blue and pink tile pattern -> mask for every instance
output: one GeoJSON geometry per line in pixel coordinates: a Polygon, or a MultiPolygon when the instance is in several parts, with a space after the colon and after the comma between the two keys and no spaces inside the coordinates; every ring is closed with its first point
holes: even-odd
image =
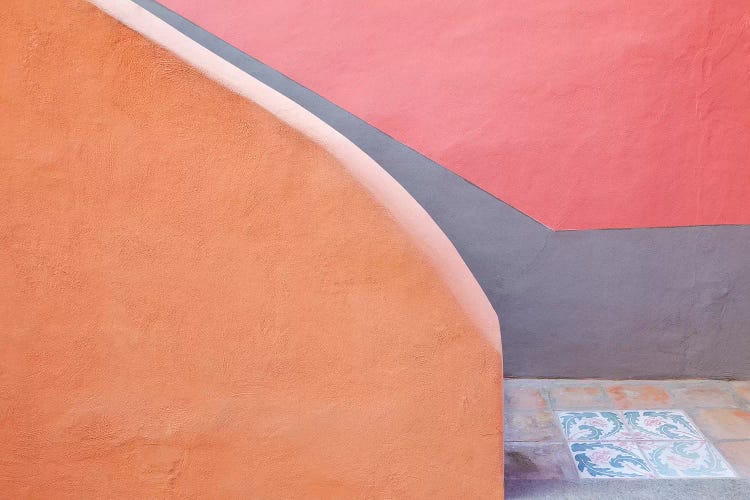
{"type": "Polygon", "coordinates": [[[658,410],[595,411],[558,411],[557,416],[580,478],[720,478],[735,477],[734,472],[718,451],[705,438],[684,412],[677,410],[658,410]]]}

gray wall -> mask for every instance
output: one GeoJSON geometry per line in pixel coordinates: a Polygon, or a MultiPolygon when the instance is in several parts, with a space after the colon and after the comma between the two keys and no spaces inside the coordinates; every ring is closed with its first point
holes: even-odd
{"type": "Polygon", "coordinates": [[[665,378],[689,377],[750,378],[750,226],[728,226],[553,232],[490,195],[333,104],[152,1],[135,1],[217,54],[305,107],[348,137],[387,170],[425,208],[453,242],[487,294],[500,317],[506,375],[530,377],[665,378]]]}

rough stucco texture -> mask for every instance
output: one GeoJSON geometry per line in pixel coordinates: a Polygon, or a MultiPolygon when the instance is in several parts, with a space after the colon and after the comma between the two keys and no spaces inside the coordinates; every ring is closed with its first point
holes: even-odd
{"type": "Polygon", "coordinates": [[[361,3],[344,0],[254,2],[249,0],[162,0],[165,5],[448,168],[553,229],[623,228],[750,223],[750,85],[750,4],[745,0],[584,0],[437,2],[430,0],[361,3]]]}
{"type": "Polygon", "coordinates": [[[496,498],[502,495],[501,362],[404,231],[324,151],[256,106],[227,91],[85,3],[13,0],[3,3],[0,87],[2,103],[0,213],[0,489],[5,497],[110,497],[407,498],[496,498]]]}

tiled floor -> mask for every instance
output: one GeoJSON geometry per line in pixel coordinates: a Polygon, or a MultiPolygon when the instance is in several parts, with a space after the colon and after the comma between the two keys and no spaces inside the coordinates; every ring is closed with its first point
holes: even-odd
{"type": "Polygon", "coordinates": [[[712,481],[730,481],[733,489],[750,479],[750,382],[730,382],[701,380],[679,381],[620,381],[505,379],[505,396],[506,482],[531,485],[536,481],[545,482],[546,492],[555,481],[565,481],[566,492],[577,483],[584,487],[605,479],[648,479],[655,488],[663,488],[665,478],[672,481],[672,489],[689,484],[674,479],[708,478],[712,481]]]}
{"type": "Polygon", "coordinates": [[[580,411],[556,412],[580,478],[678,478],[682,477],[705,478],[736,477],[732,469],[717,450],[708,442],[685,413],[679,410],[631,410],[622,412],[608,411],[580,411]]]}

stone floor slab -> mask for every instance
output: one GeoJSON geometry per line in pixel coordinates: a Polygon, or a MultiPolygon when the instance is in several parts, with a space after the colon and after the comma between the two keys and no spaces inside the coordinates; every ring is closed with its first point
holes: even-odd
{"type": "Polygon", "coordinates": [[[586,384],[584,385],[567,385],[555,386],[550,388],[550,398],[554,409],[591,409],[595,408],[608,409],[613,403],[599,384],[586,384]]]}
{"type": "Polygon", "coordinates": [[[554,419],[552,412],[547,410],[520,410],[506,409],[505,414],[505,421],[504,434],[506,442],[520,441],[529,442],[551,441],[562,442],[563,440],[560,429],[554,419]]]}
{"type": "Polygon", "coordinates": [[[750,405],[750,381],[737,381],[731,383],[732,386],[735,392],[740,399],[742,403],[750,405]]]}
{"type": "Polygon", "coordinates": [[[508,442],[505,448],[505,474],[506,480],[521,479],[545,480],[554,479],[573,479],[577,476],[565,444],[559,443],[536,443],[508,442]]]}
{"type": "Polygon", "coordinates": [[[706,436],[717,440],[750,439],[750,412],[742,409],[722,408],[715,409],[704,409],[693,411],[694,420],[706,436]]]}
{"type": "Polygon", "coordinates": [[[506,381],[504,388],[504,397],[506,408],[519,409],[544,409],[548,407],[548,403],[543,393],[543,389],[530,385],[518,383],[511,381],[506,381]]]}
{"type": "Polygon", "coordinates": [[[750,498],[750,481],[738,479],[683,479],[679,480],[661,479],[629,479],[625,480],[580,480],[572,481],[550,480],[541,481],[533,480],[510,480],[505,483],[505,499],[510,500],[663,500],[742,500],[750,498]]]}
{"type": "Polygon", "coordinates": [[[635,385],[625,384],[615,384],[606,388],[606,392],[615,403],[616,408],[623,409],[633,409],[646,408],[653,409],[674,407],[674,403],[668,393],[661,386],[650,384],[635,385]]]}
{"type": "Polygon", "coordinates": [[[733,467],[738,476],[748,478],[750,478],[750,440],[744,441],[729,441],[717,443],[717,447],[726,459],[733,467]]]}
{"type": "Polygon", "coordinates": [[[690,385],[682,387],[678,387],[671,390],[676,406],[683,408],[702,408],[735,407],[738,405],[729,385],[725,383],[717,383],[708,385],[690,385]]]}

